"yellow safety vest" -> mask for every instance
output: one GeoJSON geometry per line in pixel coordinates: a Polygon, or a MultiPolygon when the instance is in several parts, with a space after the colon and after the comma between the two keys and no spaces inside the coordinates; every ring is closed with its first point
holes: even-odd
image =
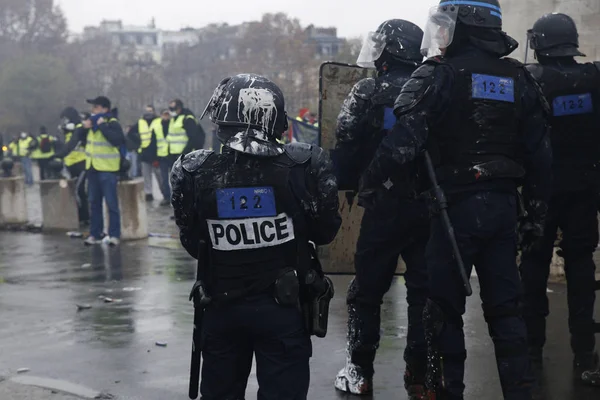
{"type": "Polygon", "coordinates": [[[140,154],[145,149],[150,146],[152,138],[152,133],[156,134],[157,146],[157,157],[166,157],[168,154],[168,144],[165,138],[162,126],[162,122],[161,118],[155,118],[149,126],[145,119],[140,119],[138,123],[138,131],[140,135],[141,143],[140,149],[138,151],[140,154]]]}
{"type": "Polygon", "coordinates": [[[25,139],[19,139],[17,144],[13,143],[14,147],[10,147],[13,149],[13,155],[16,156],[22,157],[26,157],[29,150],[29,148],[33,139],[32,137],[28,137],[25,139]]]}
{"type": "Polygon", "coordinates": [[[167,141],[169,145],[169,153],[173,155],[177,155],[182,154],[188,143],[189,139],[185,131],[184,126],[184,121],[189,118],[195,120],[194,116],[181,114],[181,115],[171,119],[169,126],[169,132],[167,137],[167,141]]]}
{"type": "Polygon", "coordinates": [[[49,140],[52,147],[54,146],[54,142],[56,141],[56,138],[47,134],[43,134],[38,137],[38,147],[32,152],[31,157],[33,159],[48,159],[54,156],[55,152],[53,147],[50,152],[43,153],[40,147],[42,140],[47,139],[49,140]]]}
{"type": "MultiPolygon", "coordinates": [[[[78,163],[82,162],[86,160],[86,156],[85,149],[78,143],[76,148],[71,152],[64,158],[64,162],[65,166],[69,167],[78,163]]],[[[67,132],[65,135],[65,139],[67,143],[72,139],[73,132],[67,132]]],[[[82,124],[78,124],[74,129],[78,129],[82,127],[82,124]]]]}
{"type": "Polygon", "coordinates": [[[17,157],[19,156],[18,151],[18,147],[19,149],[17,142],[10,142],[8,146],[8,148],[11,153],[12,157],[17,157]]]}
{"type": "MultiPolygon", "coordinates": [[[[120,169],[120,164],[121,158],[119,149],[108,142],[100,130],[95,131],[90,129],[87,136],[86,150],[86,169],[88,170],[92,168],[97,171],[102,172],[118,172],[120,169]]],[[[111,118],[107,123],[118,121],[114,118],[111,118]]]]}
{"type": "Polygon", "coordinates": [[[152,123],[151,127],[156,134],[157,142],[157,156],[162,158],[163,157],[167,157],[169,153],[169,145],[166,138],[165,139],[164,130],[162,124],[162,119],[157,117],[152,123]]]}

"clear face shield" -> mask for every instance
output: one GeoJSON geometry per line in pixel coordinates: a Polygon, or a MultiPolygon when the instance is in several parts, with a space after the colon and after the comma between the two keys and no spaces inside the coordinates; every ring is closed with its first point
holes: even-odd
{"type": "Polygon", "coordinates": [[[374,62],[380,57],[385,49],[386,45],[386,36],[375,32],[369,32],[363,43],[360,53],[357,60],[357,65],[364,68],[375,68],[374,62]]]}
{"type": "Polygon", "coordinates": [[[457,21],[459,8],[458,5],[448,4],[435,7],[429,10],[429,15],[425,29],[421,49],[421,54],[428,58],[436,56],[444,55],[447,48],[452,43],[457,21]]]}

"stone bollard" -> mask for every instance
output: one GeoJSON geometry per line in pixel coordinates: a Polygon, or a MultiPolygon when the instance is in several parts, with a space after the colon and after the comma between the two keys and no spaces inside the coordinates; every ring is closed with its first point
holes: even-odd
{"type": "Polygon", "coordinates": [[[48,180],[40,182],[40,190],[44,231],[73,231],[78,230],[79,226],[78,215],[78,208],[76,198],[76,180],[67,181],[63,179],[61,180],[48,180]]]}
{"type": "Polygon", "coordinates": [[[13,225],[28,224],[28,219],[25,184],[24,182],[24,178],[19,176],[20,177],[0,178],[0,226],[9,225],[13,225]]]}
{"type": "Polygon", "coordinates": [[[22,165],[20,161],[16,161],[18,162],[15,162],[12,172],[12,176],[16,177],[23,176],[23,169],[22,165]]]}
{"type": "MultiPolygon", "coordinates": [[[[118,182],[118,193],[121,221],[121,240],[136,240],[148,238],[148,223],[145,196],[143,188],[143,179],[134,179],[136,180],[118,182]]],[[[107,234],[109,225],[108,210],[105,202],[104,207],[104,229],[107,234]]]]}

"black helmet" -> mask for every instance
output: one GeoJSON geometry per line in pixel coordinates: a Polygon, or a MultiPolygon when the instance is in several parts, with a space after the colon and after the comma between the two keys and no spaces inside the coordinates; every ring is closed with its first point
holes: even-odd
{"type": "Polygon", "coordinates": [[[411,22],[399,19],[394,19],[383,22],[378,28],[376,32],[369,32],[365,39],[357,60],[357,65],[367,68],[371,68],[375,67],[380,70],[382,66],[391,62],[399,62],[416,66],[420,64],[423,58],[420,52],[420,45],[423,39],[423,31],[417,26],[411,22]]]}
{"type": "Polygon", "coordinates": [[[204,113],[209,113],[211,121],[219,126],[217,134],[220,140],[224,143],[228,142],[232,137],[252,137],[264,142],[276,142],[288,128],[287,115],[285,111],[285,105],[283,93],[278,86],[264,77],[252,74],[240,74],[223,80],[215,90],[204,113]]]}
{"type": "Polygon", "coordinates": [[[566,14],[556,13],[551,14],[546,14],[536,21],[532,29],[528,31],[528,36],[531,48],[535,50],[537,55],[552,57],[586,56],[578,50],[579,46],[579,37],[576,25],[572,18],[566,14]]]}
{"type": "Polygon", "coordinates": [[[377,33],[385,36],[385,47],[384,51],[388,53],[396,59],[400,61],[407,61],[411,64],[417,65],[421,63],[423,57],[420,52],[420,46],[423,39],[423,32],[421,28],[409,21],[398,19],[394,19],[383,22],[378,28],[377,33]]]}
{"type": "Polygon", "coordinates": [[[438,8],[446,8],[458,7],[458,11],[457,20],[465,25],[476,27],[495,29],[502,29],[502,11],[498,0],[479,0],[475,1],[467,0],[441,0],[438,8]]]}

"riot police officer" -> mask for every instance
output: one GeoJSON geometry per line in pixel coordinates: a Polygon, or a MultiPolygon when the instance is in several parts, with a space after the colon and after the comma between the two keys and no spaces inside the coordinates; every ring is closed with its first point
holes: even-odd
{"type": "Polygon", "coordinates": [[[256,357],[259,398],[272,400],[291,399],[306,399],[309,385],[309,360],[312,351],[310,337],[298,307],[298,295],[307,266],[309,240],[320,246],[333,240],[341,224],[338,208],[337,184],[328,156],[319,147],[301,144],[281,145],[277,141],[288,127],[282,91],[273,83],[262,76],[244,74],[225,79],[217,88],[207,108],[210,118],[218,127],[218,137],[224,146],[222,154],[207,150],[198,150],[182,157],[175,163],[171,176],[173,206],[183,245],[192,257],[197,257],[200,239],[209,243],[210,260],[202,286],[211,300],[204,313],[202,336],[203,363],[201,389],[202,398],[208,400],[243,399],[245,388],[239,384],[247,380],[253,353],[256,357]]]}
{"type": "MultiPolygon", "coordinates": [[[[383,297],[390,287],[401,255],[406,265],[406,279],[409,327],[404,357],[406,362],[405,384],[411,398],[418,399],[423,393],[426,364],[426,348],[421,315],[427,298],[427,269],[425,263],[425,249],[429,234],[428,210],[425,203],[414,199],[414,183],[391,175],[390,180],[376,188],[374,192],[359,194],[359,204],[365,208],[355,258],[356,277],[351,283],[348,294],[348,362],[336,377],[335,386],[339,390],[359,395],[373,392],[374,361],[380,338],[380,308],[383,297]]],[[[403,86],[423,59],[419,49],[424,35],[422,30],[411,22],[395,19],[383,22],[376,31],[369,33],[357,61],[360,66],[377,69],[377,77],[364,79],[357,83],[348,96],[339,115],[336,136],[337,140],[334,161],[341,190],[357,190],[359,177],[371,160],[382,138],[395,123],[393,105],[403,86]]]]}
{"type": "Polygon", "coordinates": [[[541,366],[545,339],[546,317],[550,313],[546,291],[553,249],[558,227],[562,230],[563,236],[560,246],[564,258],[568,292],[569,324],[576,377],[580,378],[583,371],[595,369],[599,356],[595,353],[594,320],[595,286],[595,267],[593,255],[599,241],[597,207],[600,172],[600,138],[596,132],[600,123],[600,64],[578,64],[573,57],[585,55],[578,50],[578,33],[574,21],[566,14],[548,14],[540,18],[529,32],[529,40],[539,64],[528,65],[528,69],[540,84],[551,109],[550,117],[554,183],[543,240],[537,248],[522,257],[521,272],[524,288],[524,302],[531,358],[534,363],[541,366]]]}
{"type": "MultiPolygon", "coordinates": [[[[529,218],[523,225],[527,248],[540,237],[551,188],[551,154],[545,119],[547,106],[539,88],[521,63],[504,58],[517,47],[517,43],[502,31],[502,11],[497,0],[484,0],[476,2],[442,0],[430,13],[421,50],[430,57],[405,85],[394,107],[398,120],[389,135],[384,138],[362,182],[364,188],[376,187],[386,180],[390,172],[415,159],[422,149],[427,149],[434,162],[436,175],[448,198],[435,197],[439,208],[447,212],[453,225],[458,249],[464,261],[466,277],[470,276],[472,265],[477,269],[484,315],[493,341],[504,399],[530,399],[533,381],[527,354],[526,326],[519,307],[521,287],[516,261],[517,187],[521,181],[529,218]]],[[[465,341],[462,316],[465,311],[465,290],[445,219],[436,214],[432,219],[430,240],[427,246],[426,257],[429,274],[429,297],[423,313],[428,350],[427,388],[443,399],[463,399],[464,385],[465,341]]]]}

